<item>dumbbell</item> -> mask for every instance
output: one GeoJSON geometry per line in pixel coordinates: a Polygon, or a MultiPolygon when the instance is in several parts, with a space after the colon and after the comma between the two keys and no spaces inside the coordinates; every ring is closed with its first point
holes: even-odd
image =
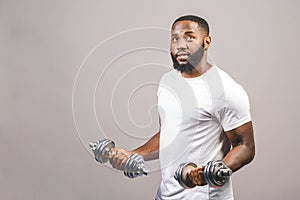
{"type": "MultiPolygon", "coordinates": [[[[213,187],[217,188],[223,186],[232,174],[232,170],[228,167],[225,164],[225,163],[219,160],[220,161],[211,161],[206,164],[204,170],[204,178],[206,183],[213,187]]],[[[189,162],[187,163],[181,163],[178,167],[175,173],[174,177],[182,187],[186,188],[186,189],[195,187],[196,186],[189,178],[188,174],[190,170],[197,167],[198,166],[194,163],[189,162]]]]}
{"type": "MultiPolygon", "coordinates": [[[[145,163],[144,159],[141,155],[137,154],[132,154],[127,160],[123,170],[124,175],[130,178],[135,178],[135,177],[148,174],[148,172],[145,168],[145,163]]],[[[96,142],[91,142],[89,145],[91,148],[94,154],[95,158],[95,160],[101,163],[105,163],[108,162],[110,153],[111,153],[111,149],[115,147],[115,143],[112,141],[107,139],[103,139],[96,142]]]]}

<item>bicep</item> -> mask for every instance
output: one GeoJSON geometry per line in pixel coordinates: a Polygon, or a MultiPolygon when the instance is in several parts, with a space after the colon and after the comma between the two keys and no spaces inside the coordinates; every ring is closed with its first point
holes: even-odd
{"type": "Polygon", "coordinates": [[[254,148],[254,134],[252,122],[250,121],[232,130],[226,132],[226,134],[229,139],[230,140],[233,147],[241,145],[250,146],[248,147],[254,148]]]}
{"type": "Polygon", "coordinates": [[[236,128],[229,131],[226,131],[227,136],[231,142],[233,147],[223,160],[226,165],[234,171],[238,170],[239,169],[243,166],[251,162],[253,159],[255,155],[255,151],[254,136],[252,123],[251,121],[249,122],[244,124],[236,128]]]}

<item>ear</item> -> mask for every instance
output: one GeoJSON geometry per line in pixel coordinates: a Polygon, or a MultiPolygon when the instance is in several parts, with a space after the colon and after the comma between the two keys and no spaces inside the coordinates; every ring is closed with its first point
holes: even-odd
{"type": "Polygon", "coordinates": [[[211,41],[211,37],[210,36],[206,36],[204,39],[204,49],[206,50],[210,47],[211,41]]]}

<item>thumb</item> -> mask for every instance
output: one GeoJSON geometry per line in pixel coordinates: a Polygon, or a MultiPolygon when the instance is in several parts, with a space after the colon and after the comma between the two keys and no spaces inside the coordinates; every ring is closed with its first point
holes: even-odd
{"type": "Polygon", "coordinates": [[[197,171],[203,171],[205,166],[203,164],[202,166],[198,166],[197,169],[197,171]]]}
{"type": "Polygon", "coordinates": [[[112,148],[109,152],[108,156],[110,157],[108,158],[112,158],[115,154],[116,156],[117,151],[116,153],[117,149],[116,148],[112,148]]]}

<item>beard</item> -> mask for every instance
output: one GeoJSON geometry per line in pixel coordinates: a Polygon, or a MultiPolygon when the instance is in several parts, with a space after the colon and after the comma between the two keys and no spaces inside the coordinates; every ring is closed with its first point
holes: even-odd
{"type": "Polygon", "coordinates": [[[173,63],[173,68],[181,72],[185,72],[189,74],[193,73],[192,72],[200,62],[203,56],[204,50],[204,42],[194,53],[190,55],[188,59],[186,64],[179,64],[176,58],[178,56],[173,56],[171,52],[171,56],[173,63]]]}

